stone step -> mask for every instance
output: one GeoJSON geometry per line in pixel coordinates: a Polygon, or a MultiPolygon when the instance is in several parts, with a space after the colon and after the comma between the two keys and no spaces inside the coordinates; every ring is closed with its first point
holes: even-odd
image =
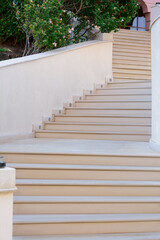
{"type": "Polygon", "coordinates": [[[67,115],[57,115],[53,116],[55,122],[66,122],[71,123],[69,122],[78,123],[102,123],[109,124],[107,123],[120,124],[118,123],[125,124],[146,124],[151,124],[151,117],[139,117],[138,115],[132,116],[114,116],[110,115],[106,116],[105,115],[97,116],[85,116],[67,115]]]}
{"type": "Polygon", "coordinates": [[[89,234],[112,233],[122,233],[153,232],[157,232],[159,228],[160,220],[160,214],[46,214],[48,215],[42,214],[36,215],[14,215],[14,232],[13,232],[15,236],[24,235],[41,235],[64,234],[89,234]]]}
{"type": "Polygon", "coordinates": [[[96,165],[92,166],[88,165],[80,165],[48,164],[23,164],[13,163],[11,164],[6,164],[10,167],[16,168],[17,175],[17,179],[53,179],[57,180],[57,179],[61,180],[61,179],[65,180],[65,179],[69,180],[73,179],[80,180],[86,179],[84,180],[119,180],[130,181],[134,180],[147,181],[160,181],[160,167],[156,167],[124,166],[106,166],[96,165]]]}
{"type": "Polygon", "coordinates": [[[151,81],[149,80],[147,81],[138,81],[140,82],[134,81],[127,81],[121,82],[123,81],[119,82],[121,81],[118,82],[114,81],[111,83],[107,83],[107,87],[113,87],[111,88],[118,87],[137,87],[135,86],[144,87],[151,87],[151,81]]]}
{"type": "Polygon", "coordinates": [[[144,58],[144,60],[142,59],[143,60],[138,60],[135,58],[128,58],[128,60],[126,56],[126,59],[124,58],[121,59],[120,57],[118,58],[119,57],[115,58],[117,57],[113,58],[113,64],[115,64],[120,65],[118,64],[127,65],[132,65],[130,66],[134,65],[142,67],[144,66],[145,68],[146,66],[151,68],[151,61],[149,61],[148,58],[146,62],[144,58]]]}
{"type": "Polygon", "coordinates": [[[119,197],[113,196],[115,197],[88,196],[56,196],[14,196],[14,214],[117,214],[144,213],[160,213],[160,197],[129,197],[125,196],[119,197]]]}
{"type": "MultiPolygon", "coordinates": [[[[151,87],[142,87],[144,86],[140,87],[141,86],[137,87],[117,87],[111,88],[113,87],[104,88],[106,87],[100,88],[96,88],[94,94],[98,94],[101,95],[99,94],[105,95],[103,94],[110,95],[117,95],[122,94],[120,95],[127,94],[151,94],[151,87]]],[[[123,74],[119,72],[118,72],[116,73],[123,74]]],[[[115,70],[114,73],[116,72],[115,70]]]]}
{"type": "Polygon", "coordinates": [[[93,107],[98,108],[96,107],[105,108],[110,108],[114,109],[115,108],[119,108],[142,109],[151,109],[151,101],[120,101],[116,101],[94,100],[80,100],[82,101],[77,101],[74,103],[74,107],[93,107]]]}
{"type": "Polygon", "coordinates": [[[113,70],[116,70],[117,72],[118,69],[122,71],[130,70],[135,71],[138,73],[139,72],[149,73],[150,75],[151,70],[151,66],[148,66],[144,64],[145,65],[138,65],[138,63],[134,63],[130,64],[126,63],[125,64],[119,63],[118,64],[113,62],[113,70]]]}
{"type": "Polygon", "coordinates": [[[107,132],[85,131],[69,131],[51,130],[37,130],[35,133],[36,138],[41,138],[68,139],[79,139],[98,140],[119,141],[130,141],[143,142],[147,142],[150,140],[151,136],[152,135],[145,132],[146,131],[138,133],[132,132],[125,132],[127,133],[121,132],[107,132]]]}
{"type": "Polygon", "coordinates": [[[151,78],[151,74],[138,73],[132,72],[126,72],[128,71],[122,72],[118,70],[113,70],[113,76],[114,80],[116,78],[122,78],[124,80],[126,78],[136,79],[143,80],[141,79],[150,80],[151,78]]]}
{"type": "Polygon", "coordinates": [[[147,58],[144,56],[143,55],[139,56],[133,56],[133,55],[131,56],[127,55],[127,56],[116,53],[117,54],[114,54],[112,58],[114,63],[114,60],[122,60],[136,62],[140,62],[141,60],[142,64],[143,64],[147,63],[151,65],[151,58],[147,58]]]}
{"type": "MultiPolygon", "coordinates": [[[[146,92],[144,94],[140,93],[140,89],[138,94],[136,91],[135,89],[134,94],[132,90],[132,93],[127,93],[124,91],[123,93],[119,93],[119,94],[115,92],[114,94],[109,94],[109,90],[107,94],[85,94],[84,99],[87,100],[102,100],[109,101],[107,100],[114,101],[135,101],[133,100],[142,101],[151,101],[151,91],[148,95],[146,92]]],[[[149,89],[148,91],[150,91],[149,89]]]]}
{"type": "Polygon", "coordinates": [[[134,233],[128,234],[103,234],[85,235],[61,235],[54,236],[56,235],[48,236],[49,235],[43,236],[21,236],[13,237],[13,240],[51,240],[160,240],[160,232],[152,233],[154,232],[150,233],[149,232],[147,233],[138,233],[132,234],[134,233]]]}
{"type": "Polygon", "coordinates": [[[125,41],[118,41],[114,40],[113,45],[113,47],[119,48],[124,47],[122,48],[127,48],[128,50],[128,48],[139,50],[137,49],[142,49],[146,50],[151,51],[151,44],[139,43],[137,41],[137,43],[125,41]]]}
{"type": "Polygon", "coordinates": [[[117,124],[119,123],[115,124],[111,123],[112,124],[96,123],[84,123],[78,122],[80,123],[68,122],[45,122],[44,125],[44,130],[48,130],[73,131],[91,131],[110,132],[135,132],[139,133],[142,132],[142,133],[146,132],[147,134],[151,134],[151,125],[142,125],[134,124],[136,125],[117,124]]]}
{"type": "Polygon", "coordinates": [[[66,115],[70,115],[85,116],[93,116],[102,115],[123,116],[134,116],[136,115],[140,117],[151,117],[151,109],[147,108],[146,110],[145,108],[137,109],[122,108],[115,108],[113,109],[108,107],[108,108],[100,108],[82,107],[68,107],[70,108],[65,108],[65,111],[66,115]]]}
{"type": "Polygon", "coordinates": [[[117,52],[130,53],[135,53],[147,55],[151,56],[151,49],[148,49],[145,47],[138,48],[137,46],[135,47],[131,46],[133,47],[129,46],[130,47],[126,46],[121,46],[113,45],[113,53],[117,52]]]}

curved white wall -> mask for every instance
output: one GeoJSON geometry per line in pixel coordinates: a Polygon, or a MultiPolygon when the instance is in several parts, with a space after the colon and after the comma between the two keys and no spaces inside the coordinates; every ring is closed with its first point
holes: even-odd
{"type": "Polygon", "coordinates": [[[71,101],[73,95],[80,95],[83,89],[92,89],[94,83],[102,83],[105,81],[105,77],[112,77],[112,41],[91,41],[84,43],[78,44],[48,52],[21,58],[0,62],[0,136],[3,137],[9,135],[32,133],[32,124],[40,124],[42,121],[42,116],[51,115],[52,109],[62,108],[63,102],[71,101]]]}
{"type": "Polygon", "coordinates": [[[156,150],[160,151],[160,18],[157,17],[160,17],[160,6],[154,6],[151,13],[152,15],[151,35],[151,39],[152,59],[152,138],[150,142],[151,147],[155,149],[156,150]]]}

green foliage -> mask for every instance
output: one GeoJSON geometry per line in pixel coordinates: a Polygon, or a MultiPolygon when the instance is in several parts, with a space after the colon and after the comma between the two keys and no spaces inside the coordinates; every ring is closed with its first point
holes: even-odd
{"type": "Polygon", "coordinates": [[[60,0],[45,0],[41,3],[34,0],[26,2],[20,6],[15,4],[17,18],[21,25],[23,30],[26,35],[26,46],[25,50],[24,55],[26,55],[38,52],[41,50],[45,51],[64,46],[70,44],[70,37],[73,30],[71,25],[70,20],[73,16],[71,12],[65,11],[62,4],[60,0]]]}
{"type": "MultiPolygon", "coordinates": [[[[138,7],[139,6],[136,0],[14,0],[14,8],[16,15],[16,22],[15,20],[15,16],[12,11],[13,22],[15,26],[19,25],[26,36],[26,41],[24,55],[27,55],[56,48],[83,41],[88,39],[88,33],[96,27],[102,32],[111,32],[112,30],[116,31],[117,28],[125,27],[132,19],[136,15],[138,7]]],[[[7,25],[6,29],[8,32],[10,28],[7,25]]],[[[13,0],[6,0],[11,2],[13,0]]]]}
{"type": "Polygon", "coordinates": [[[71,10],[75,13],[78,23],[78,24],[75,29],[75,37],[77,41],[78,41],[81,34],[83,31],[83,35],[84,37],[86,33],[87,35],[87,30],[92,30],[96,25],[102,33],[107,32],[112,32],[110,31],[115,30],[118,28],[124,28],[133,18],[136,14],[139,6],[138,2],[135,0],[80,0],[82,1],[73,0],[67,1],[69,0],[64,0],[65,8],[69,10],[71,10]],[[82,30],[86,30],[85,32],[82,30]]]}
{"type": "Polygon", "coordinates": [[[0,47],[0,52],[8,52],[8,49],[0,47]]]}
{"type": "Polygon", "coordinates": [[[18,27],[18,23],[17,21],[15,12],[12,5],[12,0],[0,0],[0,42],[4,42],[10,40],[15,42],[19,41],[20,42],[24,37],[21,30],[18,27]]]}

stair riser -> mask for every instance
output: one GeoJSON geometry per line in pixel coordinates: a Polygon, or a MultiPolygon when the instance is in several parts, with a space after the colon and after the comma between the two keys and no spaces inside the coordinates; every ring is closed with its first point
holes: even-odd
{"type": "Polygon", "coordinates": [[[24,179],[22,178],[29,179],[59,179],[59,180],[63,179],[84,180],[82,179],[89,180],[126,180],[130,181],[134,180],[141,181],[160,181],[160,172],[156,172],[138,171],[110,171],[82,170],[44,170],[46,169],[38,170],[34,170],[28,169],[30,170],[20,169],[16,169],[17,179],[24,179]]]}
{"type": "Polygon", "coordinates": [[[145,110],[141,109],[137,110],[131,109],[127,110],[129,109],[111,109],[112,110],[108,109],[93,109],[89,108],[87,109],[66,109],[66,114],[71,115],[83,116],[84,115],[89,116],[104,115],[121,116],[132,116],[136,115],[140,117],[151,117],[151,110],[143,109],[145,110]]]}
{"type": "MultiPolygon", "coordinates": [[[[95,92],[95,94],[104,95],[102,94],[111,95],[126,94],[151,94],[151,90],[150,88],[138,89],[119,89],[121,88],[117,89],[109,89],[105,88],[107,89],[97,89],[95,92]]],[[[117,75],[115,72],[114,75],[117,75]]],[[[119,74],[120,76],[120,73],[119,74]]]]}
{"type": "Polygon", "coordinates": [[[113,78],[116,78],[123,77],[121,78],[125,77],[135,79],[133,78],[137,79],[142,80],[140,79],[150,80],[151,79],[151,75],[149,74],[138,74],[134,73],[134,74],[129,73],[125,73],[121,72],[123,73],[118,72],[118,73],[113,72],[113,78]]]}
{"type": "Polygon", "coordinates": [[[109,156],[102,155],[98,156],[94,155],[75,155],[69,154],[67,155],[49,154],[4,154],[0,154],[5,157],[5,162],[10,163],[20,163],[51,164],[69,164],[74,165],[74,164],[78,165],[82,164],[83,165],[95,165],[124,166],[146,166],[150,167],[151,166],[156,167],[160,167],[160,158],[149,157],[127,156],[111,156],[114,154],[110,154],[109,156]]]}
{"type": "Polygon", "coordinates": [[[128,46],[130,47],[119,46],[121,47],[113,46],[113,50],[114,54],[116,52],[131,53],[137,53],[147,55],[145,54],[150,55],[151,55],[151,49],[142,48],[134,47],[132,47],[128,46]]]}
{"type": "Polygon", "coordinates": [[[78,130],[85,131],[92,131],[111,132],[135,132],[140,133],[140,132],[144,133],[151,134],[151,128],[150,126],[144,127],[146,126],[101,126],[93,125],[93,126],[88,124],[84,125],[72,125],[74,124],[66,125],[65,124],[63,125],[45,124],[44,130],[59,130],[63,131],[71,130],[69,131],[75,130],[80,131],[78,130]]]}
{"type": "Polygon", "coordinates": [[[135,65],[141,67],[149,67],[151,70],[151,61],[147,60],[149,61],[141,60],[143,61],[139,61],[135,59],[129,59],[131,58],[125,59],[118,59],[114,58],[113,60],[113,64],[122,65],[120,64],[125,65],[131,65],[129,66],[135,65]]]}
{"type": "Polygon", "coordinates": [[[111,102],[111,100],[115,101],[113,100],[122,101],[128,101],[126,100],[130,101],[134,100],[141,101],[151,101],[151,96],[149,93],[148,95],[146,94],[142,95],[138,94],[132,94],[134,95],[130,94],[132,95],[110,95],[112,96],[106,95],[85,95],[85,100],[107,100],[105,101],[110,100],[111,102]]]}
{"type": "Polygon", "coordinates": [[[15,224],[14,227],[14,233],[13,231],[14,236],[21,235],[47,235],[58,234],[56,235],[63,234],[91,234],[112,233],[124,233],[153,232],[157,232],[159,231],[160,221],[156,221],[154,222],[150,221],[146,222],[136,222],[132,221],[134,222],[122,222],[108,223],[110,222],[104,223],[72,223],[40,224],[15,224]]]}
{"type": "Polygon", "coordinates": [[[138,87],[136,86],[141,87],[151,87],[151,83],[150,82],[148,83],[140,83],[142,82],[137,83],[133,83],[129,82],[131,83],[125,82],[127,83],[109,83],[108,82],[107,87],[113,87],[111,88],[116,87],[138,87]]]}
{"type": "Polygon", "coordinates": [[[115,214],[146,213],[160,213],[160,203],[15,203],[14,206],[14,214],[115,214]]]}
{"type": "Polygon", "coordinates": [[[45,133],[41,132],[41,133],[36,132],[36,138],[46,138],[69,139],[80,139],[97,140],[102,140],[119,141],[134,141],[147,142],[149,141],[151,136],[149,135],[122,135],[118,134],[114,135],[112,133],[110,134],[104,135],[106,134],[93,134],[87,133],[89,134],[73,133],[45,133]]]}
{"type": "Polygon", "coordinates": [[[143,65],[143,66],[133,63],[131,64],[133,65],[129,64],[124,64],[120,63],[122,64],[113,63],[113,67],[114,71],[115,69],[119,69],[121,70],[122,68],[122,71],[127,71],[131,70],[137,72],[145,72],[147,75],[148,73],[151,74],[151,66],[147,66],[143,65]]]}
{"type": "Polygon", "coordinates": [[[151,65],[151,58],[147,58],[142,56],[144,55],[139,56],[135,56],[131,55],[133,56],[127,55],[128,56],[122,55],[120,55],[120,52],[119,54],[115,54],[112,59],[113,59],[113,63],[115,60],[119,61],[123,60],[121,61],[131,61],[135,63],[136,62],[147,63],[151,65]]]}
{"type": "Polygon", "coordinates": [[[15,191],[15,195],[20,196],[72,196],[160,196],[160,187],[152,186],[100,186],[77,186],[79,185],[72,186],[68,186],[64,185],[60,186],[54,186],[40,185],[42,186],[36,185],[21,185],[17,184],[17,186],[18,190],[15,191]]]}
{"type": "Polygon", "coordinates": [[[151,45],[151,41],[150,39],[138,37],[126,36],[120,35],[122,36],[118,35],[120,36],[114,36],[114,41],[116,42],[120,42],[120,41],[124,42],[137,43],[141,43],[141,44],[145,43],[146,46],[146,44],[151,45]]]}
{"type": "Polygon", "coordinates": [[[127,52],[113,51],[113,57],[117,57],[116,58],[119,56],[125,56],[123,57],[137,58],[135,59],[139,60],[143,57],[142,56],[146,58],[147,61],[147,58],[150,62],[151,56],[151,55],[147,53],[143,53],[133,52],[127,52]]]}
{"type": "Polygon", "coordinates": [[[123,39],[119,38],[120,39],[116,38],[118,39],[114,39],[114,43],[115,45],[126,46],[140,46],[148,48],[151,48],[151,43],[150,41],[146,43],[143,41],[138,41],[140,40],[136,41],[132,39],[131,39],[128,41],[127,39],[123,39]]]}
{"type": "Polygon", "coordinates": [[[118,102],[120,101],[114,102],[98,102],[92,101],[94,102],[77,102],[75,103],[75,107],[101,107],[99,108],[107,107],[105,108],[109,107],[114,109],[115,108],[121,108],[125,107],[123,108],[138,109],[151,109],[151,102],[118,102]]]}
{"type": "Polygon", "coordinates": [[[121,73],[126,74],[135,74],[136,76],[139,75],[150,75],[151,77],[151,70],[146,70],[148,69],[144,70],[146,69],[141,70],[143,69],[139,69],[133,68],[134,69],[130,68],[128,69],[124,66],[121,68],[117,67],[119,68],[113,67],[113,72],[121,73]]]}
{"type": "Polygon", "coordinates": [[[138,50],[143,51],[151,52],[151,45],[147,44],[145,45],[138,43],[129,43],[114,41],[113,46],[113,48],[118,49],[131,50],[140,51],[138,50]]]}

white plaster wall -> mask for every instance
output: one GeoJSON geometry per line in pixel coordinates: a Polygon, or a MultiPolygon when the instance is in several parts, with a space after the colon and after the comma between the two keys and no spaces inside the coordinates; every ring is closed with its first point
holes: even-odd
{"type": "Polygon", "coordinates": [[[32,124],[40,124],[42,121],[42,116],[50,116],[53,109],[61,108],[63,103],[66,102],[71,101],[73,95],[80,95],[83,89],[92,89],[94,83],[102,83],[105,81],[105,77],[112,77],[112,41],[109,42],[105,41],[90,41],[90,42],[78,44],[48,52],[26,57],[4,61],[0,63],[0,136],[19,134],[31,133],[32,129],[32,124]]]}
{"type": "Polygon", "coordinates": [[[160,16],[160,7],[154,7],[153,11],[152,12],[152,17],[153,23],[151,29],[151,37],[152,57],[152,133],[151,146],[156,149],[160,151],[160,19],[159,19],[154,22],[158,15],[160,16]]]}

